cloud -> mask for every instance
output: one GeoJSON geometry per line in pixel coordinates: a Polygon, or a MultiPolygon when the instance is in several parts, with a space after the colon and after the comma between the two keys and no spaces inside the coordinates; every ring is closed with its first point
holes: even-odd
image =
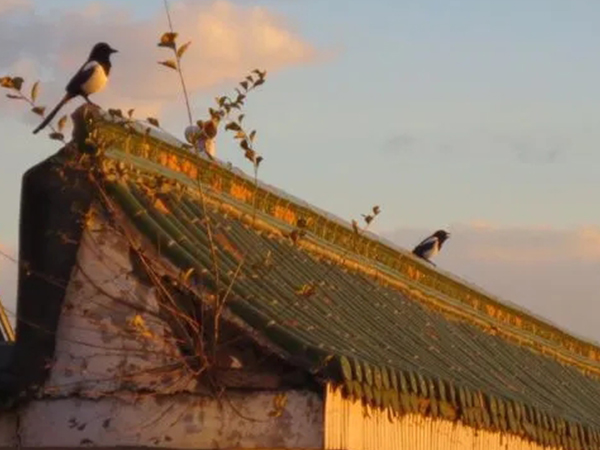
{"type": "MultiPolygon", "coordinates": [[[[50,15],[22,14],[19,21],[6,20],[0,31],[0,47],[11,50],[0,53],[0,65],[33,80],[38,77],[49,81],[44,83],[40,100],[50,106],[60,97],[67,81],[87,56],[93,44],[99,41],[106,41],[120,52],[114,56],[110,83],[105,91],[95,96],[97,103],[107,107],[135,108],[141,114],[159,113],[169,103],[180,100],[180,87],[176,72],[158,65],[157,61],[171,58],[171,52],[156,45],[161,34],[169,29],[163,12],[144,20],[136,19],[128,9],[93,1],[77,9],[64,10],[50,15]]],[[[173,2],[170,10],[181,45],[188,40],[193,41],[184,57],[182,65],[189,91],[193,93],[216,86],[226,81],[234,83],[255,68],[265,69],[271,73],[286,67],[310,63],[319,59],[319,52],[295,33],[282,17],[262,7],[241,5],[224,0],[208,2],[173,2]]]]}
{"type": "Polygon", "coordinates": [[[383,150],[387,153],[392,153],[394,154],[408,151],[412,149],[414,145],[416,140],[413,136],[406,134],[400,134],[390,138],[385,142],[383,146],[383,150]]]}
{"type": "Polygon", "coordinates": [[[20,12],[28,10],[32,7],[32,2],[28,0],[2,0],[0,3],[0,15],[5,15],[12,14],[16,12],[20,12]]]}
{"type": "Polygon", "coordinates": [[[496,136],[492,139],[500,145],[508,148],[514,154],[518,161],[528,164],[550,164],[554,163],[570,148],[572,143],[566,137],[547,134],[515,134],[511,135],[496,136]]]}
{"type": "MultiPolygon", "coordinates": [[[[600,314],[600,276],[600,226],[586,226],[570,229],[557,229],[547,226],[523,227],[503,227],[482,221],[469,224],[460,224],[449,227],[452,234],[450,239],[436,260],[439,267],[473,283],[509,302],[516,303],[572,332],[600,341],[600,332],[597,326],[597,318],[600,314]]],[[[410,249],[421,239],[429,234],[431,230],[400,229],[381,234],[405,248],[410,249]]]]}

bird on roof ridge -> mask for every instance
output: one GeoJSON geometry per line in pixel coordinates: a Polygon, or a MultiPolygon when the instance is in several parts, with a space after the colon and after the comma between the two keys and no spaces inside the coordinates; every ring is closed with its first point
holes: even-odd
{"type": "Polygon", "coordinates": [[[442,247],[445,241],[449,238],[450,234],[444,230],[437,230],[437,231],[422,241],[413,249],[412,253],[417,256],[425,260],[435,266],[435,264],[431,260],[431,258],[438,254],[442,247]]]}

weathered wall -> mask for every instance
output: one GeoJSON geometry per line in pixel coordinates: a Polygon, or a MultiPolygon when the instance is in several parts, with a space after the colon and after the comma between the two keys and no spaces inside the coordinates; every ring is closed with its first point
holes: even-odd
{"type": "Polygon", "coordinates": [[[162,397],[121,395],[121,398],[104,398],[99,400],[68,398],[34,402],[21,414],[21,445],[28,447],[67,447],[84,445],[103,446],[151,446],[198,449],[275,447],[286,448],[322,448],[322,404],[315,394],[299,392],[288,392],[286,405],[280,417],[273,417],[275,393],[239,393],[229,392],[219,399],[212,397],[181,394],[162,397]]]}
{"type": "Polygon", "coordinates": [[[199,389],[194,375],[187,369],[172,367],[183,360],[166,324],[157,318],[158,306],[155,288],[145,285],[132,275],[128,238],[114,230],[98,215],[91,215],[78,254],[78,263],[72,272],[58,329],[55,357],[40,399],[31,402],[18,412],[19,425],[17,434],[13,423],[3,427],[0,420],[0,447],[18,434],[18,442],[23,447],[120,446],[158,446],[170,448],[322,448],[322,431],[323,419],[322,400],[314,392],[292,391],[279,392],[269,391],[255,392],[230,389],[218,396],[205,389],[199,389]]]}
{"type": "Polygon", "coordinates": [[[557,447],[544,447],[515,436],[475,429],[459,423],[409,414],[396,418],[389,418],[388,411],[364,406],[363,402],[347,400],[342,397],[341,390],[328,386],[325,404],[325,449],[332,450],[342,449],[349,450],[396,450],[400,449],[423,450],[546,450],[557,447]]]}

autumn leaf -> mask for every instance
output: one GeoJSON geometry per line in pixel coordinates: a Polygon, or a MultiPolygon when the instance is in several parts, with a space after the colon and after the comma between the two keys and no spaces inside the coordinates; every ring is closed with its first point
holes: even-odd
{"type": "Polygon", "coordinates": [[[213,119],[219,119],[220,121],[221,115],[218,110],[216,110],[212,108],[209,108],[209,114],[212,120],[213,119]]]}
{"type": "Polygon", "coordinates": [[[189,280],[195,269],[193,268],[191,268],[189,269],[183,273],[182,277],[182,281],[183,283],[187,283],[189,280]]]}
{"type": "Polygon", "coordinates": [[[123,115],[121,110],[119,109],[110,109],[109,107],[108,112],[111,117],[116,117],[123,118],[123,115]]]}
{"type": "Polygon", "coordinates": [[[258,169],[258,168],[260,164],[264,159],[262,156],[258,156],[255,161],[256,168],[258,169]]]}
{"type": "Polygon", "coordinates": [[[296,244],[300,237],[298,230],[292,230],[288,235],[294,244],[296,244]]]}
{"type": "Polygon", "coordinates": [[[170,212],[169,210],[161,199],[157,199],[154,203],[154,205],[153,205],[157,210],[163,214],[169,214],[170,212]]]}
{"type": "Polygon", "coordinates": [[[12,87],[13,87],[17,90],[21,90],[22,85],[24,81],[25,80],[21,77],[16,77],[12,78],[12,87]]]}
{"type": "Polygon", "coordinates": [[[246,149],[245,152],[244,156],[249,160],[254,163],[256,158],[256,152],[250,149],[246,149]]]}
{"type": "Polygon", "coordinates": [[[11,99],[24,99],[23,97],[19,95],[12,94],[8,93],[10,94],[6,94],[6,98],[7,97],[11,99]]]}
{"type": "Polygon", "coordinates": [[[260,79],[256,80],[256,81],[253,86],[256,87],[261,85],[264,84],[264,79],[260,79]]]}
{"type": "Polygon", "coordinates": [[[240,125],[241,124],[245,116],[244,114],[240,114],[238,117],[238,121],[240,125]]]}
{"type": "Polygon", "coordinates": [[[132,108],[128,110],[127,113],[129,118],[131,119],[133,115],[134,111],[134,108],[132,108]]]}
{"type": "Polygon", "coordinates": [[[32,107],[32,112],[38,115],[43,116],[45,111],[45,107],[43,106],[37,106],[33,108],[32,107]]]}
{"type": "Polygon", "coordinates": [[[247,90],[248,88],[248,83],[245,81],[243,81],[239,84],[245,89],[243,90],[247,90]]]}
{"type": "Polygon", "coordinates": [[[61,131],[63,130],[67,122],[67,116],[65,115],[61,117],[58,122],[57,125],[58,130],[61,131]]]}
{"type": "Polygon", "coordinates": [[[30,97],[31,95],[31,101],[35,103],[39,93],[39,81],[36,81],[32,87],[30,97]]]}
{"type": "Polygon", "coordinates": [[[56,132],[54,132],[49,134],[50,139],[55,140],[63,141],[64,140],[64,136],[62,133],[56,132]]]}
{"type": "Polygon", "coordinates": [[[237,123],[233,122],[229,122],[225,127],[225,130],[240,131],[241,129],[241,128],[237,123]]]}
{"type": "Polygon", "coordinates": [[[306,297],[310,297],[316,293],[316,288],[314,284],[313,283],[309,283],[303,285],[296,289],[295,293],[302,296],[306,297]]]}
{"type": "Polygon", "coordinates": [[[378,206],[374,206],[372,209],[374,215],[378,215],[380,212],[380,207],[378,206]]]}
{"type": "Polygon", "coordinates": [[[240,142],[240,147],[245,150],[247,151],[251,150],[248,141],[245,139],[240,142]]]}
{"type": "Polygon", "coordinates": [[[147,120],[147,122],[154,126],[158,128],[160,128],[159,122],[156,118],[150,117],[148,117],[147,120]]]}
{"type": "Polygon", "coordinates": [[[158,46],[161,47],[165,47],[175,49],[176,43],[175,45],[175,41],[178,35],[178,33],[170,32],[165,32],[161,37],[158,46]]]}
{"type": "Polygon", "coordinates": [[[13,82],[11,77],[5,76],[1,78],[0,79],[0,86],[6,88],[12,88],[13,86],[13,82]]]}
{"type": "Polygon", "coordinates": [[[237,139],[242,139],[246,138],[246,135],[244,131],[240,130],[238,130],[234,137],[237,139]]]}
{"type": "Polygon", "coordinates": [[[209,138],[214,138],[217,134],[217,127],[214,120],[215,119],[205,122],[202,128],[204,135],[209,138]]]}
{"type": "Polygon", "coordinates": [[[363,215],[364,221],[367,223],[365,224],[370,224],[373,220],[373,216],[369,215],[364,215],[363,213],[362,217],[363,215]]]}
{"type": "Polygon", "coordinates": [[[164,61],[159,61],[158,63],[164,66],[168,67],[172,69],[177,70],[177,63],[173,60],[166,60],[164,61]]]}
{"type": "Polygon", "coordinates": [[[249,134],[249,138],[251,142],[253,142],[256,134],[256,130],[254,130],[249,134]]]}
{"type": "Polygon", "coordinates": [[[191,41],[189,41],[181,46],[177,51],[177,58],[181,58],[182,56],[191,44],[191,41]]]}

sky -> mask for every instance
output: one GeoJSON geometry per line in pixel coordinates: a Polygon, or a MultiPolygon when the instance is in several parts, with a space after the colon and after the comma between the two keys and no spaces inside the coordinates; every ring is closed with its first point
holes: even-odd
{"type": "MultiPolygon", "coordinates": [[[[259,172],[260,179],[350,221],[377,204],[383,210],[371,230],[409,249],[431,232],[445,227],[452,235],[436,261],[438,266],[577,334],[600,342],[596,318],[600,313],[600,208],[596,205],[600,186],[600,152],[595,148],[600,139],[600,60],[597,56],[600,45],[600,3],[583,0],[506,0],[502,2],[483,0],[327,0],[217,0],[171,1],[171,13],[181,40],[193,41],[184,59],[184,71],[190,89],[194,116],[203,119],[215,96],[229,92],[247,72],[255,68],[268,70],[267,83],[248,97],[245,124],[257,130],[257,149],[265,159],[259,172]]],[[[109,87],[93,98],[104,107],[136,108],[136,118],[157,117],[166,130],[182,138],[186,115],[175,73],[155,63],[168,57],[166,50],[156,47],[157,38],[167,29],[162,0],[0,0],[0,75],[22,75],[28,83],[41,79],[40,102],[50,107],[58,100],[69,77],[78,68],[95,42],[103,39],[116,48],[109,87]]],[[[0,169],[0,201],[4,209],[0,226],[0,250],[15,258],[17,254],[20,181],[25,170],[55,152],[59,146],[42,135],[31,135],[38,119],[20,103],[0,97],[0,134],[3,138],[0,169]]],[[[15,310],[16,270],[14,261],[0,255],[0,295],[10,312],[15,310]]],[[[250,172],[250,167],[226,136],[218,137],[218,157],[250,172]]]]}

